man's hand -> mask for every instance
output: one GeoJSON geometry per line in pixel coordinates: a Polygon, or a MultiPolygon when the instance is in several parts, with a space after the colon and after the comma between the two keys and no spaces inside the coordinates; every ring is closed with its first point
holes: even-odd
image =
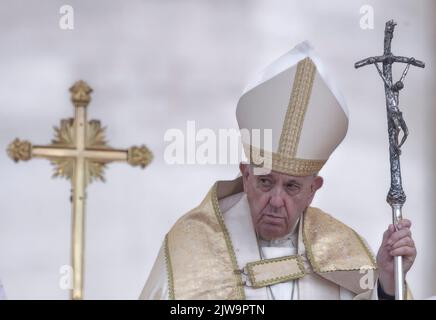
{"type": "Polygon", "coordinates": [[[385,231],[383,235],[383,239],[377,255],[377,264],[379,268],[379,281],[385,293],[391,295],[395,295],[395,287],[394,256],[403,256],[403,262],[404,276],[408,272],[413,264],[417,254],[414,241],[413,241],[410,229],[411,225],[411,221],[403,218],[398,225],[398,231],[395,231],[393,224],[389,225],[388,230],[385,231]]]}

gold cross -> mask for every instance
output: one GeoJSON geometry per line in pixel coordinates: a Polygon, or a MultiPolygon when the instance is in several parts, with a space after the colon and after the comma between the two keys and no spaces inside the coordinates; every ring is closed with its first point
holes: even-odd
{"type": "Polygon", "coordinates": [[[100,122],[96,120],[87,121],[86,109],[91,99],[90,95],[93,90],[83,81],[78,81],[70,89],[72,102],[75,108],[75,118],[62,119],[60,127],[55,129],[56,136],[51,145],[43,146],[33,145],[29,142],[16,139],[10,144],[7,151],[9,156],[16,162],[20,160],[26,161],[32,158],[47,158],[55,167],[54,177],[64,177],[71,180],[72,188],[72,194],[71,198],[73,219],[72,228],[72,254],[73,282],[72,299],[83,299],[84,249],[84,234],[86,186],[94,180],[104,181],[103,173],[107,163],[115,161],[127,162],[131,165],[143,168],[150,163],[153,157],[148,148],[143,145],[139,147],[134,146],[126,150],[114,149],[107,145],[104,134],[105,128],[102,128],[100,122]]]}

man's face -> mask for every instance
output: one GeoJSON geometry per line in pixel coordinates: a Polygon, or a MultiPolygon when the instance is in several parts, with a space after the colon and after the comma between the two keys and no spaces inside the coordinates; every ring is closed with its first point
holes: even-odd
{"type": "Polygon", "coordinates": [[[323,179],[318,176],[308,176],[300,177],[283,174],[272,171],[267,174],[261,175],[253,174],[253,167],[246,164],[241,164],[240,169],[243,177],[244,189],[249,203],[253,224],[258,235],[265,240],[270,240],[280,238],[291,232],[299,218],[311,202],[315,193],[323,185],[323,179]]]}

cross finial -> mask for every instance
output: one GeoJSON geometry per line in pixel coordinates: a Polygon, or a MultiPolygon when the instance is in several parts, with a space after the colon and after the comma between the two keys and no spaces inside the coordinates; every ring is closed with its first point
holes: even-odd
{"type": "Polygon", "coordinates": [[[31,144],[27,141],[22,141],[17,138],[8,146],[7,152],[9,156],[14,162],[18,162],[19,160],[26,161],[30,159],[31,158],[32,148],[31,144]]]}
{"type": "Polygon", "coordinates": [[[86,107],[89,103],[91,99],[92,88],[84,81],[83,80],[79,80],[70,88],[71,96],[71,100],[76,107],[86,107]]]}
{"type": "Polygon", "coordinates": [[[386,29],[388,32],[392,32],[393,34],[394,29],[393,31],[394,27],[398,24],[392,19],[388,21],[387,21],[386,25],[386,29]]]}

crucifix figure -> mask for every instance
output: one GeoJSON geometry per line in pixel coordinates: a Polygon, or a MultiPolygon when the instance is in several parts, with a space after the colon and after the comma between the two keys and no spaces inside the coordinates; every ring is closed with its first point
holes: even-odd
{"type": "Polygon", "coordinates": [[[105,181],[103,175],[106,164],[115,161],[126,162],[133,166],[139,166],[144,169],[152,159],[152,153],[143,145],[139,147],[133,146],[127,150],[113,149],[107,144],[104,134],[105,128],[101,127],[100,121],[94,120],[87,121],[87,114],[86,109],[91,99],[90,95],[93,90],[83,81],[78,81],[70,89],[72,102],[75,108],[75,117],[61,120],[60,128],[55,128],[55,138],[49,146],[33,145],[29,142],[16,139],[10,144],[7,151],[9,156],[16,162],[20,160],[26,161],[32,158],[47,158],[55,167],[54,177],[64,177],[71,180],[72,224],[72,254],[73,282],[72,299],[83,299],[84,257],[84,236],[86,188],[88,184],[95,180],[105,181]]]}
{"type": "MultiPolygon", "coordinates": [[[[425,64],[421,61],[411,58],[393,55],[391,49],[391,43],[396,23],[392,20],[386,22],[385,28],[384,45],[384,53],[382,56],[370,57],[362,60],[355,63],[355,68],[359,68],[367,65],[374,64],[378,73],[383,81],[385,90],[387,112],[389,143],[391,174],[391,185],[387,197],[387,201],[392,209],[394,227],[402,218],[402,214],[401,209],[406,200],[406,196],[403,190],[401,177],[400,160],[401,148],[407,138],[409,132],[399,107],[399,91],[404,88],[404,80],[411,65],[424,68],[425,64]],[[392,77],[392,64],[396,62],[407,64],[400,79],[394,83],[392,77]],[[402,131],[402,138],[399,143],[399,136],[402,131]],[[383,70],[380,69],[379,63],[383,65],[383,70]]],[[[404,277],[402,263],[402,257],[395,257],[395,276],[396,290],[395,295],[397,300],[403,300],[405,295],[404,282],[404,277]]]]}

